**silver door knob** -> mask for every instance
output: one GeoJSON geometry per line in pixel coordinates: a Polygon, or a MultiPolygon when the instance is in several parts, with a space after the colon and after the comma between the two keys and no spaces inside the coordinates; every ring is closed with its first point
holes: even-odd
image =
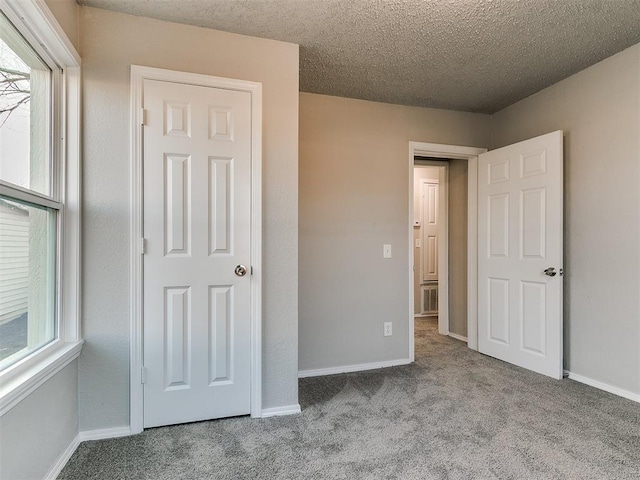
{"type": "Polygon", "coordinates": [[[247,267],[243,265],[237,265],[234,271],[237,276],[242,277],[246,275],[247,271],[247,267]]]}
{"type": "Polygon", "coordinates": [[[551,277],[555,276],[557,273],[554,267],[548,267],[548,268],[544,270],[544,274],[551,277]]]}

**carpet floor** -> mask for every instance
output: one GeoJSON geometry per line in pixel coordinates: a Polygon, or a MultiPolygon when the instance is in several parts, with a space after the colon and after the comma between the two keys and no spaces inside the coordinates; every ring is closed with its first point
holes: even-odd
{"type": "Polygon", "coordinates": [[[301,415],[256,419],[244,417],[151,429],[131,437],[82,443],[59,476],[58,480],[119,479],[188,480],[225,479],[640,479],[640,404],[568,380],[556,381],[473,352],[461,342],[437,334],[435,322],[419,319],[416,323],[416,362],[410,365],[357,373],[301,379],[299,388],[301,415]]]}

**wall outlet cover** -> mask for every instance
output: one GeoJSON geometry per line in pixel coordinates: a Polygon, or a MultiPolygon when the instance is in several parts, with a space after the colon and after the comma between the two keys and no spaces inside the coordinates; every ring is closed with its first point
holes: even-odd
{"type": "Polygon", "coordinates": [[[392,322],[385,322],[384,325],[384,336],[392,336],[392,322]]]}

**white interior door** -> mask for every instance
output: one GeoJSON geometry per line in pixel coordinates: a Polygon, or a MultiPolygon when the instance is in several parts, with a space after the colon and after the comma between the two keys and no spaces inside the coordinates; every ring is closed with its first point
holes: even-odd
{"type": "Polygon", "coordinates": [[[480,352],[557,379],[562,377],[562,307],[563,279],[561,274],[563,254],[563,171],[562,132],[558,131],[479,155],[478,174],[478,344],[480,352]]]}
{"type": "Polygon", "coordinates": [[[430,180],[423,180],[421,186],[422,233],[423,235],[422,242],[423,248],[422,268],[421,270],[422,274],[421,283],[438,282],[438,253],[439,211],[439,187],[438,183],[430,180]]]}
{"type": "Polygon", "coordinates": [[[246,414],[250,412],[251,319],[250,315],[251,127],[251,94],[247,92],[144,79],[143,89],[145,124],[143,128],[144,156],[144,233],[146,244],[143,260],[144,290],[144,426],[149,427],[246,414]],[[242,270],[238,265],[246,265],[246,275],[242,270]]]}

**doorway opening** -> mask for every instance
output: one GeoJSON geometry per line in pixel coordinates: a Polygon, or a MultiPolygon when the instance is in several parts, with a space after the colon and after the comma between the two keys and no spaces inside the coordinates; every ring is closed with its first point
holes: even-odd
{"type": "MultiPolygon", "coordinates": [[[[457,255],[455,260],[456,270],[462,270],[463,274],[455,273],[455,285],[463,284],[467,290],[456,287],[454,312],[464,310],[466,315],[457,314],[454,335],[462,339],[465,335],[456,332],[465,330],[459,326],[460,321],[466,323],[467,346],[477,351],[477,156],[487,150],[481,148],[414,142],[409,142],[409,229],[408,233],[409,249],[409,283],[410,287],[409,316],[409,331],[410,359],[415,360],[415,315],[418,306],[422,315],[426,312],[419,303],[424,301],[423,295],[427,295],[427,307],[434,307],[434,296],[436,296],[439,334],[451,335],[451,277],[449,257],[450,231],[448,227],[450,220],[440,222],[440,238],[435,238],[435,244],[441,246],[427,254],[427,261],[436,259],[438,267],[437,284],[432,277],[416,279],[416,258],[424,264],[424,237],[427,230],[416,232],[415,221],[421,222],[419,230],[423,230],[421,214],[416,212],[417,206],[414,192],[423,185],[420,180],[420,187],[416,187],[415,168],[428,167],[431,162],[435,168],[440,168],[438,176],[438,195],[440,216],[448,217],[451,193],[446,190],[451,187],[450,177],[453,164],[456,175],[456,189],[463,191],[455,194],[457,227],[461,222],[463,227],[461,232],[456,232],[456,252],[461,248],[466,250],[466,259],[457,255]],[[416,247],[416,236],[420,237],[420,247],[416,247]],[[460,207],[459,203],[466,204],[466,209],[460,207]],[[447,209],[443,216],[442,209],[447,209]]],[[[425,189],[431,188],[431,196],[435,195],[434,186],[429,187],[428,177],[425,189]]]]}
{"type": "Polygon", "coordinates": [[[414,222],[413,226],[414,242],[414,316],[417,322],[437,322],[438,333],[467,342],[467,255],[468,167],[467,162],[444,158],[433,158],[418,156],[414,157],[414,222]]]}
{"type": "MultiPolygon", "coordinates": [[[[562,378],[562,211],[562,148],[563,132],[557,131],[496,149],[484,155],[487,149],[409,142],[409,226],[407,239],[409,243],[409,284],[413,286],[414,272],[414,170],[416,157],[451,159],[450,166],[461,159],[467,161],[467,293],[466,297],[468,347],[507,362],[556,378],[562,378]]],[[[415,344],[414,293],[411,287],[409,306],[410,358],[415,361],[415,344]]],[[[439,291],[439,315],[443,315],[442,296],[439,291]]]]}

